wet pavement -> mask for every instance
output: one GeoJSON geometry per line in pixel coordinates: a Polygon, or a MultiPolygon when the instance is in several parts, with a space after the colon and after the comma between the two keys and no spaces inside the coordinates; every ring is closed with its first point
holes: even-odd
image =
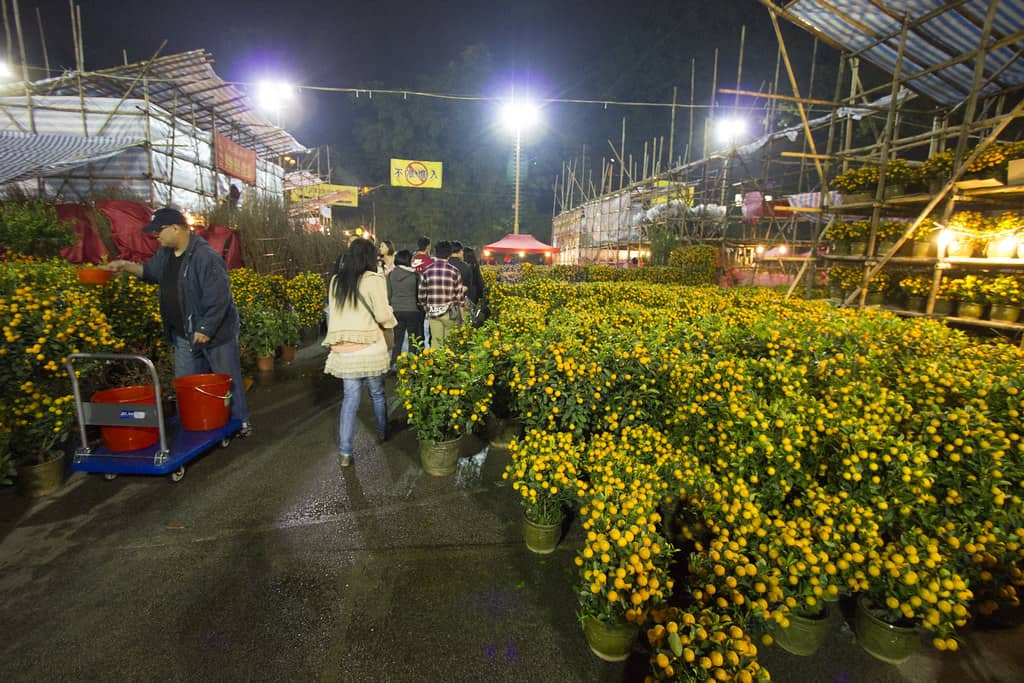
{"type": "MultiPolygon", "coordinates": [[[[369,399],[362,400],[353,467],[341,471],[335,457],[341,381],[322,375],[322,350],[307,346],[294,363],[258,380],[249,393],[255,433],[193,461],[179,484],[162,477],[104,478],[74,473],[59,493],[35,503],[0,489],[0,677],[5,681],[107,680],[200,681],[635,681],[647,671],[646,659],[638,654],[625,664],[607,664],[589,653],[576,617],[572,560],[580,529],[574,524],[554,555],[536,556],[521,543],[520,508],[500,478],[508,453],[476,440],[466,445],[457,475],[434,479],[419,469],[416,436],[406,428],[382,446],[375,445],[369,399]]],[[[1023,628],[970,632],[961,654],[940,654],[927,648],[898,668],[877,662],[861,652],[840,617],[829,641],[817,655],[801,659],[771,647],[761,659],[778,681],[1024,681],[1023,628]]]]}

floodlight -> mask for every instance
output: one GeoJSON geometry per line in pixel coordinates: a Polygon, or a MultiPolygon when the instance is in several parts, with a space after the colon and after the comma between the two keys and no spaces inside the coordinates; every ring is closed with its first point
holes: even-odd
{"type": "Polygon", "coordinates": [[[293,86],[286,82],[278,80],[266,80],[258,83],[256,91],[257,101],[262,108],[274,111],[280,110],[286,103],[294,99],[295,95],[295,91],[293,86]]]}
{"type": "Polygon", "coordinates": [[[13,77],[13,72],[10,66],[6,61],[0,60],[0,79],[5,79],[13,77]]]}
{"type": "Polygon", "coordinates": [[[747,128],[747,121],[738,117],[726,117],[728,118],[719,119],[716,124],[716,136],[720,143],[734,144],[745,135],[747,128]]]}
{"type": "Polygon", "coordinates": [[[501,111],[502,122],[510,129],[517,132],[523,129],[531,127],[539,121],[539,111],[535,104],[528,100],[513,100],[504,104],[501,111]]]}

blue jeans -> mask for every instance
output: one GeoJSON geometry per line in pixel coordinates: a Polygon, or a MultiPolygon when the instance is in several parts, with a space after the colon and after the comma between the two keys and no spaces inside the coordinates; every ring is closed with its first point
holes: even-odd
{"type": "Polygon", "coordinates": [[[387,431],[387,413],[384,389],[384,375],[360,378],[343,378],[343,398],[341,406],[339,424],[339,453],[352,455],[356,418],[361,398],[363,384],[367,383],[373,405],[377,433],[383,433],[387,431]]]}
{"type": "Polygon", "coordinates": [[[211,348],[201,344],[193,349],[188,340],[177,336],[174,342],[175,377],[181,377],[192,374],[217,373],[230,375],[232,379],[230,413],[232,418],[245,422],[249,420],[245,389],[240,366],[240,354],[238,346],[237,337],[211,348]]]}

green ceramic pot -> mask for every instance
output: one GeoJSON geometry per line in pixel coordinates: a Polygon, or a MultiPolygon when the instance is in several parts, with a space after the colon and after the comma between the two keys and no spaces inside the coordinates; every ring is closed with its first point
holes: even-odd
{"type": "Polygon", "coordinates": [[[906,296],[906,310],[916,312],[925,313],[927,300],[923,297],[919,296],[906,296]]]}
{"type": "Polygon", "coordinates": [[[981,319],[983,316],[985,305],[980,303],[968,302],[962,301],[958,303],[957,313],[957,317],[975,319],[981,319]]]}
{"type": "Polygon", "coordinates": [[[550,524],[542,524],[531,521],[524,512],[523,533],[525,544],[530,551],[537,554],[550,554],[555,550],[561,537],[563,519],[560,518],[557,522],[550,524]]]}
{"type": "Polygon", "coordinates": [[[907,661],[919,647],[919,636],[915,628],[897,626],[885,622],[870,613],[867,608],[869,602],[863,595],[858,599],[854,627],[857,638],[863,649],[877,659],[892,664],[901,664],[907,661]]]}
{"type": "Polygon", "coordinates": [[[948,299],[936,299],[933,308],[933,314],[939,316],[950,316],[953,314],[954,302],[948,299]]]}
{"type": "Polygon", "coordinates": [[[795,655],[806,656],[812,655],[819,649],[830,633],[832,622],[827,609],[815,616],[807,616],[792,612],[787,617],[789,621],[789,627],[784,629],[777,626],[773,626],[773,634],[777,643],[785,650],[795,655]]]}
{"type": "Polygon", "coordinates": [[[16,483],[18,493],[24,496],[35,498],[45,496],[58,490],[62,486],[64,475],[64,454],[61,453],[41,464],[26,464],[18,467],[16,483]]]}
{"type": "Polygon", "coordinates": [[[1011,323],[1016,323],[1019,318],[1021,310],[1019,306],[1014,305],[996,304],[992,304],[989,315],[990,320],[1011,323]]]}
{"type": "Polygon", "coordinates": [[[583,620],[583,629],[587,642],[593,653],[603,660],[611,662],[623,661],[628,658],[639,629],[637,625],[622,620],[612,624],[608,624],[594,617],[586,616],[583,620]]]}
{"type": "Polygon", "coordinates": [[[461,437],[451,440],[440,442],[425,441],[420,443],[420,457],[423,470],[431,476],[448,476],[455,472],[460,451],[461,437]]]}

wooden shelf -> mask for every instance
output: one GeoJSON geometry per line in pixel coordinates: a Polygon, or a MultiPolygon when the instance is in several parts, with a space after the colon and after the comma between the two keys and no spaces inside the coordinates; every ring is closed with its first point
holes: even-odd
{"type": "Polygon", "coordinates": [[[928,318],[950,323],[995,329],[1004,331],[1015,332],[1020,332],[1024,331],[1024,323],[1012,323],[982,319],[957,317],[955,316],[929,315],[925,313],[903,309],[896,307],[883,305],[878,309],[887,311],[903,317],[907,317],[928,318]]]}

